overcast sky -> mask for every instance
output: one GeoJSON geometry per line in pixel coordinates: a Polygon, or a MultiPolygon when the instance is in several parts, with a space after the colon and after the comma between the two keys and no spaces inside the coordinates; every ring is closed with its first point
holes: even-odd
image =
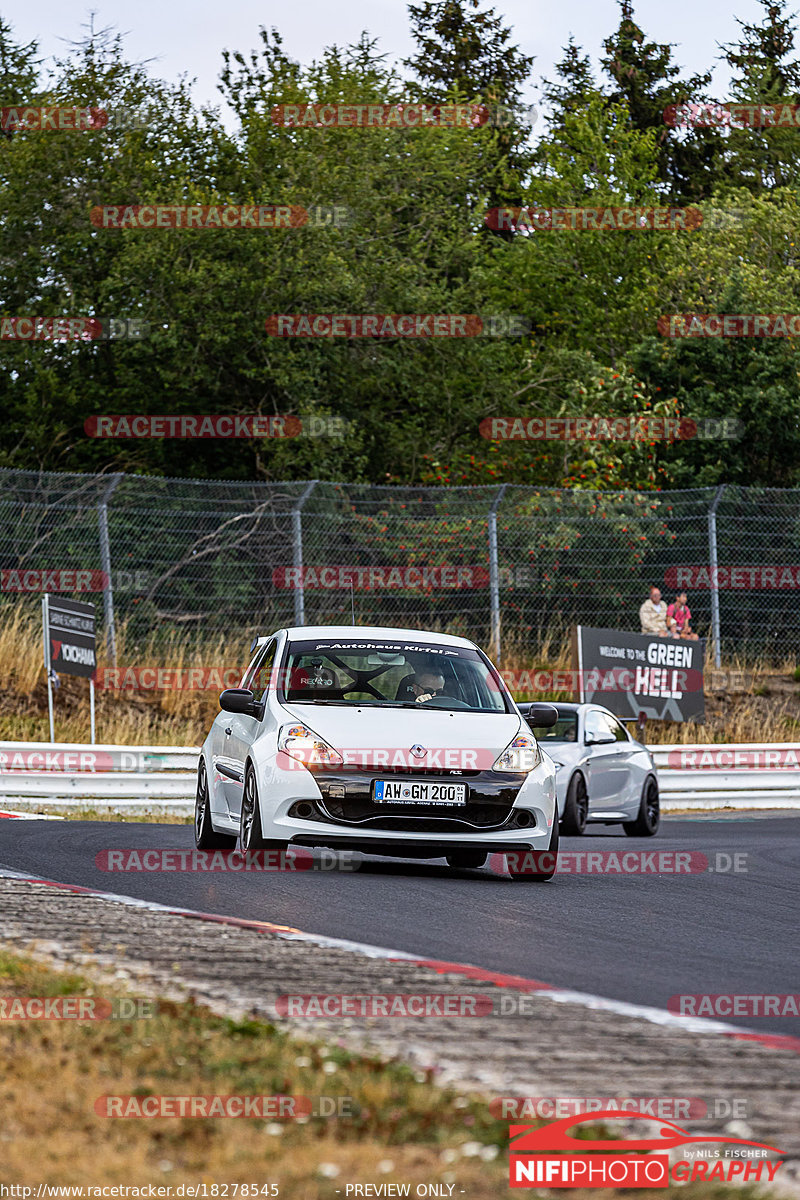
{"type": "MultiPolygon", "coordinates": [[[[259,25],[280,29],[288,55],[304,63],[319,55],[325,45],[355,41],[364,29],[380,40],[381,49],[397,61],[412,51],[405,0],[351,0],[347,4],[318,0],[296,0],[289,4],[257,3],[253,0],[181,0],[169,4],[161,0],[96,0],[95,27],[112,26],[124,34],[129,59],[155,59],[151,71],[170,81],[182,73],[196,79],[195,100],[216,103],[221,99],[216,89],[223,48],[247,52],[256,46],[259,25]]],[[[755,0],[733,0],[733,5],[717,3],[708,6],[695,0],[637,0],[633,14],[650,40],[675,43],[675,59],[687,73],[700,72],[715,64],[716,99],[726,99],[728,76],[726,68],[717,64],[720,44],[737,38],[736,17],[760,23],[764,11],[755,0]]],[[[534,76],[537,88],[541,74],[552,78],[552,69],[571,33],[597,63],[603,41],[619,24],[619,8],[615,0],[573,0],[569,3],[537,3],[533,0],[499,0],[493,5],[513,30],[514,40],[525,53],[535,55],[534,76]]],[[[39,0],[6,13],[19,40],[38,40],[45,57],[60,53],[84,34],[92,9],[60,0],[39,0]]],[[[539,95],[535,88],[525,99],[535,103],[539,95]]]]}

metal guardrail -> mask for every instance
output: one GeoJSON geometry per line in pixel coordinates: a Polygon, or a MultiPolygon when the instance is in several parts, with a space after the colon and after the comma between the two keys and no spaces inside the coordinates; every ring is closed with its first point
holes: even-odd
{"type": "Polygon", "coordinates": [[[105,772],[134,772],[141,773],[196,770],[200,747],[186,747],[125,746],[109,744],[19,742],[0,741],[0,781],[4,780],[7,774],[17,775],[26,772],[39,772],[45,775],[61,775],[75,773],[81,776],[105,772]]]}
{"type": "Polygon", "coordinates": [[[744,808],[757,807],[762,809],[792,807],[800,803],[800,743],[777,743],[771,744],[739,743],[727,744],[658,745],[649,747],[657,769],[661,799],[665,810],[680,808],[706,809],[722,807],[744,808]]]}
{"type": "MultiPolygon", "coordinates": [[[[29,806],[38,801],[49,808],[105,808],[130,813],[160,809],[184,816],[192,812],[199,747],[134,747],[102,745],[0,742],[0,803],[13,800],[29,806]]],[[[800,743],[658,745],[649,747],[657,767],[663,809],[762,808],[794,807],[800,803],[800,743]]]]}

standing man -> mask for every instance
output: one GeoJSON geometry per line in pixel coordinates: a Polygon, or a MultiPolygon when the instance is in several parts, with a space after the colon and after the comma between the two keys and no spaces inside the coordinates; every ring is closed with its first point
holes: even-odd
{"type": "Polygon", "coordinates": [[[641,626],[641,632],[644,634],[664,636],[676,636],[676,623],[673,617],[668,617],[666,603],[662,601],[660,589],[652,584],[648,600],[644,601],[639,610],[641,626]]]}

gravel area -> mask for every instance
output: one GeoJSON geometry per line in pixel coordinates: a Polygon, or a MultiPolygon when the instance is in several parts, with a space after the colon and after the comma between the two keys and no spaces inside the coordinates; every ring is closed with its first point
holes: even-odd
{"type": "Polygon", "coordinates": [[[388,960],[338,946],[294,938],[284,934],[185,917],[139,905],[61,890],[23,879],[0,877],[0,947],[44,957],[56,965],[77,967],[94,978],[101,977],[134,994],[188,998],[233,1016],[254,1015],[274,1022],[303,1037],[332,1041],[437,1069],[437,1078],[466,1092],[491,1097],[695,1097],[705,1099],[711,1111],[705,1119],[674,1119],[694,1132],[726,1132],[775,1144],[792,1158],[780,1173],[785,1185],[800,1189],[800,1053],[715,1033],[691,1031],[553,998],[546,990],[526,993],[422,967],[408,960],[388,960]],[[466,1017],[316,1018],[278,1016],[275,1002],[286,993],[419,993],[480,998],[492,1014],[466,1017]]]}

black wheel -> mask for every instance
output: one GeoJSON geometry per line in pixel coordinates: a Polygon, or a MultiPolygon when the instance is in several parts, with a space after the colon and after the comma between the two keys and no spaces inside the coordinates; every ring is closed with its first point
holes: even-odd
{"type": "Polygon", "coordinates": [[[645,782],[642,792],[638,816],[633,822],[623,822],[623,828],[626,835],[634,837],[648,837],[653,836],[658,832],[660,821],[660,810],[658,786],[656,779],[650,775],[645,782]]]}
{"type": "Polygon", "coordinates": [[[446,861],[450,867],[456,869],[476,869],[483,866],[487,857],[486,853],[478,850],[464,850],[446,855],[446,861]]]}
{"type": "Polygon", "coordinates": [[[194,821],[195,843],[198,849],[219,849],[234,848],[237,840],[235,836],[221,833],[214,830],[211,821],[210,802],[206,769],[204,761],[202,758],[198,766],[194,821]]]}
{"type": "Polygon", "coordinates": [[[268,849],[286,851],[289,842],[265,839],[262,832],[260,809],[256,779],[252,768],[249,764],[246,768],[240,820],[240,847],[244,851],[268,849]]]}
{"type": "Polygon", "coordinates": [[[512,880],[519,882],[545,882],[550,880],[555,873],[558,860],[559,836],[559,826],[556,812],[554,817],[552,830],[547,852],[538,851],[520,852],[515,855],[507,855],[507,863],[512,880]],[[539,871],[525,869],[539,864],[546,869],[539,871]],[[541,856],[537,859],[530,856],[541,856]]]}
{"type": "Polygon", "coordinates": [[[561,822],[561,832],[566,836],[577,836],[583,834],[587,823],[589,804],[589,799],[585,779],[579,772],[573,775],[569,784],[561,822]]]}

